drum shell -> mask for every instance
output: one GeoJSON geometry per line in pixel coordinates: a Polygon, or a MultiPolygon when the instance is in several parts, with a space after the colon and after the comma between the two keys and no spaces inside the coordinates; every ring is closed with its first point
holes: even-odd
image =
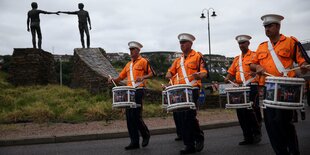
{"type": "Polygon", "coordinates": [[[304,105],[303,100],[303,93],[305,82],[305,80],[301,78],[283,77],[268,77],[267,76],[265,85],[266,89],[266,93],[265,98],[263,102],[264,107],[268,107],[280,109],[302,109],[304,105]]]}
{"type": "Polygon", "coordinates": [[[113,99],[112,108],[134,108],[136,107],[135,98],[135,92],[136,92],[135,88],[128,86],[119,86],[117,87],[113,87],[112,89],[113,95],[113,99]]]}
{"type": "Polygon", "coordinates": [[[164,108],[169,112],[182,111],[192,109],[196,109],[195,102],[194,104],[193,97],[193,88],[191,85],[181,84],[179,85],[173,85],[166,88],[164,92],[163,90],[162,96],[163,95],[162,99],[162,103],[163,107],[164,108]],[[166,105],[164,101],[164,100],[166,95],[167,103],[166,105]]]}
{"type": "Polygon", "coordinates": [[[227,101],[226,108],[238,109],[241,108],[251,108],[252,102],[251,103],[249,98],[250,92],[250,87],[235,87],[231,88],[226,88],[225,90],[227,97],[227,101]]]}

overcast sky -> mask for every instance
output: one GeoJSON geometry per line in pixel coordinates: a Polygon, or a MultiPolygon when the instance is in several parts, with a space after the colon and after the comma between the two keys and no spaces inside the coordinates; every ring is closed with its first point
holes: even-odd
{"type": "MultiPolygon", "coordinates": [[[[184,32],[193,34],[196,38],[192,48],[205,54],[208,54],[208,37],[207,20],[200,20],[201,11],[205,8],[212,8],[216,11],[217,17],[215,18],[210,17],[211,39],[211,48],[212,54],[218,54],[231,57],[241,53],[234,36],[241,34],[247,34],[253,37],[249,48],[255,51],[260,43],[267,40],[264,31],[260,17],[265,14],[274,13],[283,15],[285,18],[282,22],[281,33],[290,36],[294,36],[301,40],[310,40],[310,0],[82,0],[78,1],[74,0],[37,0],[38,5],[38,9],[48,11],[74,11],[78,10],[78,3],[82,2],[86,6],[83,8],[89,12],[92,25],[92,30],[90,31],[91,41],[91,47],[100,47],[104,49],[108,52],[124,52],[129,53],[127,43],[132,40],[141,42],[144,46],[143,51],[180,51],[177,35],[184,32]]],[[[27,31],[26,23],[27,13],[31,8],[31,4],[32,0],[0,0],[0,55],[13,54],[13,48],[32,48],[31,33],[27,31]]],[[[73,49],[81,47],[78,26],[78,19],[76,15],[68,15],[64,14],[56,15],[50,15],[40,14],[41,28],[43,37],[42,48],[54,54],[66,54],[73,55],[73,49]]]]}

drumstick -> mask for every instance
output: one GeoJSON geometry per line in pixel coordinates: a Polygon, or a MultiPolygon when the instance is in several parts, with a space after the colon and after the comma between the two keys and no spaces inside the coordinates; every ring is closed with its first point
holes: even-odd
{"type": "Polygon", "coordinates": [[[176,81],[184,80],[182,79],[188,78],[194,75],[195,74],[199,74],[201,72],[196,72],[198,73],[194,73],[186,77],[183,77],[176,81]]]}
{"type": "Polygon", "coordinates": [[[250,74],[252,73],[240,71],[238,72],[249,74],[250,74]]]}
{"type": "Polygon", "coordinates": [[[108,75],[111,80],[113,83],[116,88],[117,86],[112,77],[110,76],[112,75],[108,75]]]}
{"type": "MultiPolygon", "coordinates": [[[[265,72],[262,74],[268,75],[274,77],[275,77],[275,76],[267,72],[265,72]]],[[[257,72],[253,72],[256,74],[257,74],[257,72]]],[[[248,73],[246,74],[250,74],[252,73],[248,73]]],[[[241,72],[242,72],[242,71],[238,71],[241,72]]],[[[245,72],[243,72],[243,73],[244,73],[245,72]]]]}
{"type": "Polygon", "coordinates": [[[170,78],[169,82],[172,86],[173,84],[173,82],[170,78]]]}
{"type": "MultiPolygon", "coordinates": [[[[302,67],[297,67],[290,69],[284,71],[287,72],[297,70],[301,68],[302,67]]],[[[310,65],[310,64],[306,65],[303,67],[309,67],[310,65]]]]}
{"type": "Polygon", "coordinates": [[[269,76],[275,77],[275,76],[267,72],[262,73],[269,76]]]}
{"type": "MultiPolygon", "coordinates": [[[[228,80],[231,84],[237,87],[239,87],[239,85],[235,83],[230,80],[228,80]]],[[[227,77],[223,76],[221,76],[225,79],[227,77]]]]}

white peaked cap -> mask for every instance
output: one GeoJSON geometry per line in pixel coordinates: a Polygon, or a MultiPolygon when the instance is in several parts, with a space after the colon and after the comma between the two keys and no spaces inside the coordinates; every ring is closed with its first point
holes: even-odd
{"type": "Polygon", "coordinates": [[[141,43],[134,41],[130,41],[128,44],[129,48],[136,48],[141,49],[143,47],[141,43]]]}
{"type": "Polygon", "coordinates": [[[189,41],[193,42],[195,39],[196,38],[192,35],[187,33],[182,33],[178,35],[179,42],[180,41],[189,41]]]}
{"type": "Polygon", "coordinates": [[[266,25],[268,25],[274,23],[276,23],[281,24],[281,20],[285,19],[284,18],[283,16],[275,14],[267,14],[263,16],[262,15],[261,19],[263,22],[264,27],[266,25]]]}
{"type": "Polygon", "coordinates": [[[249,41],[251,38],[251,36],[247,35],[239,35],[234,38],[236,39],[238,43],[243,43],[241,42],[249,41]]]}

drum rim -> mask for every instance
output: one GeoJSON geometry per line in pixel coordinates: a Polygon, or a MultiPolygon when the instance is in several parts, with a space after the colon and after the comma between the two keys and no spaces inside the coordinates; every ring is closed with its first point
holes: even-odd
{"type": "Polygon", "coordinates": [[[167,108],[166,106],[167,111],[171,111],[179,108],[187,108],[191,109],[192,107],[196,108],[195,103],[193,102],[179,102],[181,103],[173,104],[168,104],[167,108]]]}
{"type": "Polygon", "coordinates": [[[263,102],[264,103],[270,104],[273,105],[283,106],[292,107],[297,107],[302,106],[305,104],[302,102],[288,102],[274,101],[264,99],[263,102]]]}
{"type": "Polygon", "coordinates": [[[284,81],[289,82],[287,81],[292,82],[305,82],[304,78],[290,77],[273,77],[270,76],[266,77],[266,82],[271,81],[284,81]]]}
{"type": "Polygon", "coordinates": [[[173,85],[166,87],[165,91],[168,91],[169,89],[176,88],[183,88],[181,87],[188,88],[194,88],[190,85],[186,84],[176,84],[178,85],[173,85]]]}
{"type": "Polygon", "coordinates": [[[115,86],[117,87],[113,87],[112,90],[135,90],[135,88],[131,86],[115,86]]]}
{"type": "Polygon", "coordinates": [[[238,92],[237,90],[241,90],[239,92],[245,91],[250,91],[250,87],[233,87],[231,88],[225,88],[225,91],[228,92],[238,92]]]}
{"type": "Polygon", "coordinates": [[[226,104],[225,107],[227,108],[231,108],[235,109],[240,108],[250,108],[252,106],[253,102],[252,101],[248,103],[233,104],[226,104]]]}
{"type": "Polygon", "coordinates": [[[262,108],[264,108],[268,107],[268,108],[283,109],[293,110],[302,109],[304,108],[304,104],[303,106],[284,106],[275,104],[271,104],[263,102],[263,106],[266,106],[262,108]]]}

